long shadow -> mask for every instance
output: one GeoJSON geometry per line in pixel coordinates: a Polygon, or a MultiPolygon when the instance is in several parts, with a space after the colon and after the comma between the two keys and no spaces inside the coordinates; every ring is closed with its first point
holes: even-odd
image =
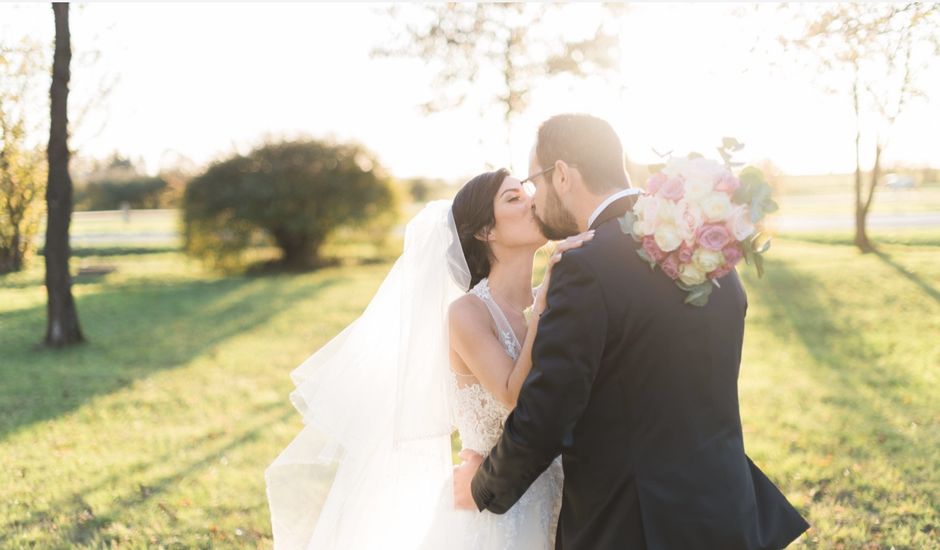
{"type": "MultiPolygon", "coordinates": [[[[877,457],[889,466],[896,463],[896,449],[911,449],[908,456],[931,456],[930,442],[918,440],[897,429],[897,420],[888,417],[893,410],[902,416],[909,407],[906,403],[910,389],[903,372],[895,372],[880,359],[887,351],[876,348],[864,330],[855,326],[851,317],[844,312],[839,316],[838,305],[827,304],[820,292],[827,286],[811,273],[795,270],[785,262],[769,261],[764,280],[751,291],[765,293],[760,303],[769,310],[768,323],[773,323],[777,332],[789,331],[796,335],[814,361],[802,368],[822,384],[839,390],[830,397],[825,398],[825,402],[843,423],[862,439],[849,444],[838,434],[831,435],[841,454],[847,454],[857,460],[877,457]]],[[[853,506],[869,508],[882,506],[876,501],[855,502],[853,506]]],[[[814,480],[805,479],[804,483],[825,485],[829,480],[814,480]]],[[[891,494],[884,494],[885,502],[890,501],[891,494]]],[[[850,501],[855,499],[850,495],[841,495],[850,501]]],[[[783,336],[781,342],[789,341],[783,336]]]]}
{"type": "MultiPolygon", "coordinates": [[[[880,397],[891,402],[894,409],[904,409],[904,387],[884,383],[895,376],[900,376],[874,364],[880,353],[867,341],[866,332],[854,326],[851,318],[844,315],[837,318],[838,310],[824,303],[820,291],[826,287],[822,280],[807,272],[795,270],[785,262],[775,261],[769,263],[765,273],[766,280],[760,286],[768,295],[761,303],[770,309],[773,318],[785,320],[787,325],[796,335],[815,361],[815,365],[824,367],[829,373],[837,376],[846,395],[857,396],[861,389],[876,390],[880,397]]],[[[845,412],[852,417],[862,416],[873,423],[883,423],[884,419],[868,407],[859,408],[854,405],[845,412]]]]}
{"type": "MultiPolygon", "coordinates": [[[[119,473],[112,473],[97,482],[83,486],[80,490],[61,497],[44,506],[44,511],[34,511],[29,520],[14,520],[0,528],[0,542],[4,542],[2,533],[18,530],[28,530],[48,522],[50,513],[61,514],[66,511],[76,519],[61,534],[61,543],[74,544],[87,544],[100,532],[104,530],[124,512],[143,505],[178,485],[181,481],[202,469],[217,463],[219,459],[241,446],[256,439],[262,431],[274,424],[284,422],[297,412],[291,407],[287,411],[281,402],[254,409],[248,416],[253,421],[252,425],[242,428],[226,440],[217,441],[203,437],[190,443],[187,448],[201,450],[197,458],[181,465],[174,472],[152,479],[147,479],[145,484],[128,482],[133,475],[137,480],[146,475],[147,470],[178,461],[178,449],[171,450],[161,455],[155,455],[147,464],[138,464],[119,473]],[[107,508],[94,509],[84,501],[84,496],[98,490],[114,486],[116,484],[124,485],[124,494],[114,499],[107,508]]],[[[172,509],[161,503],[160,508],[170,516],[172,523],[176,521],[172,509]]]]}
{"type": "Polygon", "coordinates": [[[940,304],[940,292],[926,281],[900,264],[888,254],[881,251],[876,251],[875,254],[879,259],[920,288],[937,303],[940,304]]]}
{"type": "Polygon", "coordinates": [[[89,247],[77,247],[72,250],[72,257],[112,256],[158,254],[172,252],[178,252],[181,248],[177,246],[140,246],[136,247],[120,246],[107,246],[89,247]]]}
{"type": "Polygon", "coordinates": [[[17,430],[73,411],[91,398],[118,390],[156,372],[184,365],[217,344],[244,331],[250,330],[282,311],[340,281],[341,275],[314,277],[305,283],[295,283],[289,276],[231,278],[212,281],[199,281],[133,284],[78,298],[77,304],[88,343],[64,350],[49,350],[24,346],[26,342],[38,341],[45,329],[45,306],[0,313],[0,441],[17,430]]]}

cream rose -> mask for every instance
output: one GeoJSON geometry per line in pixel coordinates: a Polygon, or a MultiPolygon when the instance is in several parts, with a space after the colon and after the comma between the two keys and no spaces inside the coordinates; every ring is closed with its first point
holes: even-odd
{"type": "Polygon", "coordinates": [[[700,248],[694,252],[692,259],[692,263],[701,270],[705,274],[709,273],[717,269],[723,264],[725,259],[721,251],[717,251],[700,248]]]}
{"type": "Polygon", "coordinates": [[[641,237],[653,234],[653,225],[651,222],[643,220],[636,220],[634,224],[632,229],[634,234],[641,237]]]}
{"type": "Polygon", "coordinates": [[[676,250],[680,245],[682,240],[675,226],[669,224],[665,224],[656,228],[654,235],[655,243],[665,252],[670,252],[676,250]]]}
{"type": "Polygon", "coordinates": [[[690,286],[694,286],[705,282],[706,278],[705,273],[700,270],[693,262],[689,264],[685,264],[680,267],[679,278],[683,283],[690,286]]]}
{"type": "Polygon", "coordinates": [[[702,211],[706,219],[711,222],[721,222],[727,220],[731,215],[733,208],[731,201],[727,194],[716,192],[711,192],[703,197],[700,203],[702,211]]]}

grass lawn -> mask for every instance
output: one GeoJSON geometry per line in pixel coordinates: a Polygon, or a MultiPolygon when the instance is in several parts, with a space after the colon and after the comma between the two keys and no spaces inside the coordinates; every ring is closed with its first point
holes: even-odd
{"type": "MultiPolygon", "coordinates": [[[[352,320],[364,308],[391,263],[334,266],[310,274],[222,277],[206,271],[169,247],[81,250],[76,262],[112,264],[118,270],[102,277],[78,277],[74,290],[87,345],[59,352],[32,349],[44,332],[45,310],[41,266],[0,279],[0,548],[145,548],[268,548],[271,542],[262,471],[302,427],[300,417],[288,401],[290,370],[352,320]]],[[[745,268],[750,304],[740,389],[748,452],[814,525],[798,544],[813,548],[940,548],[940,453],[940,410],[935,403],[940,385],[940,232],[885,235],[881,255],[858,255],[841,233],[777,239],[761,281],[745,268]]]]}

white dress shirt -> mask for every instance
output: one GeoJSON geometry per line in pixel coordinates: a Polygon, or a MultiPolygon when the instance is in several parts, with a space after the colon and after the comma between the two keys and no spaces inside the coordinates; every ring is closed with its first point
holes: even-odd
{"type": "Polygon", "coordinates": [[[636,188],[628,188],[613,194],[606,198],[594,211],[588,219],[588,227],[589,229],[596,219],[604,210],[608,206],[613,202],[623,197],[639,194],[643,190],[636,188]]]}

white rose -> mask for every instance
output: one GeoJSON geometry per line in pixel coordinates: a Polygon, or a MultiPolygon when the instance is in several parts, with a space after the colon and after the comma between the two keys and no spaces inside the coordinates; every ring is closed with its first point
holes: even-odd
{"type": "Polygon", "coordinates": [[[687,176],[684,185],[685,193],[684,198],[691,201],[696,201],[704,197],[713,190],[713,181],[710,177],[701,175],[687,176]]]}
{"type": "Polygon", "coordinates": [[[752,235],[755,231],[755,225],[751,222],[749,213],[744,206],[738,206],[733,209],[728,223],[728,227],[736,240],[743,241],[752,235]]]}
{"type": "Polygon", "coordinates": [[[689,264],[683,264],[680,268],[679,278],[685,285],[694,286],[703,283],[706,279],[705,273],[700,270],[693,262],[689,264]]]}
{"type": "Polygon", "coordinates": [[[667,176],[674,177],[680,174],[686,174],[689,170],[689,159],[683,157],[671,158],[661,171],[667,176]]]}
{"type": "Polygon", "coordinates": [[[666,224],[668,225],[660,225],[656,230],[654,236],[655,241],[659,248],[665,252],[670,252],[676,250],[680,245],[682,241],[677,230],[674,226],[666,224]]]}
{"type": "Polygon", "coordinates": [[[701,208],[706,219],[711,222],[718,222],[727,220],[730,216],[732,212],[733,206],[729,197],[725,193],[715,192],[711,192],[701,199],[701,208]]]}
{"type": "Polygon", "coordinates": [[[709,273],[720,267],[724,262],[724,257],[721,251],[714,251],[702,248],[698,248],[693,254],[692,261],[695,266],[704,273],[709,273]]]}

